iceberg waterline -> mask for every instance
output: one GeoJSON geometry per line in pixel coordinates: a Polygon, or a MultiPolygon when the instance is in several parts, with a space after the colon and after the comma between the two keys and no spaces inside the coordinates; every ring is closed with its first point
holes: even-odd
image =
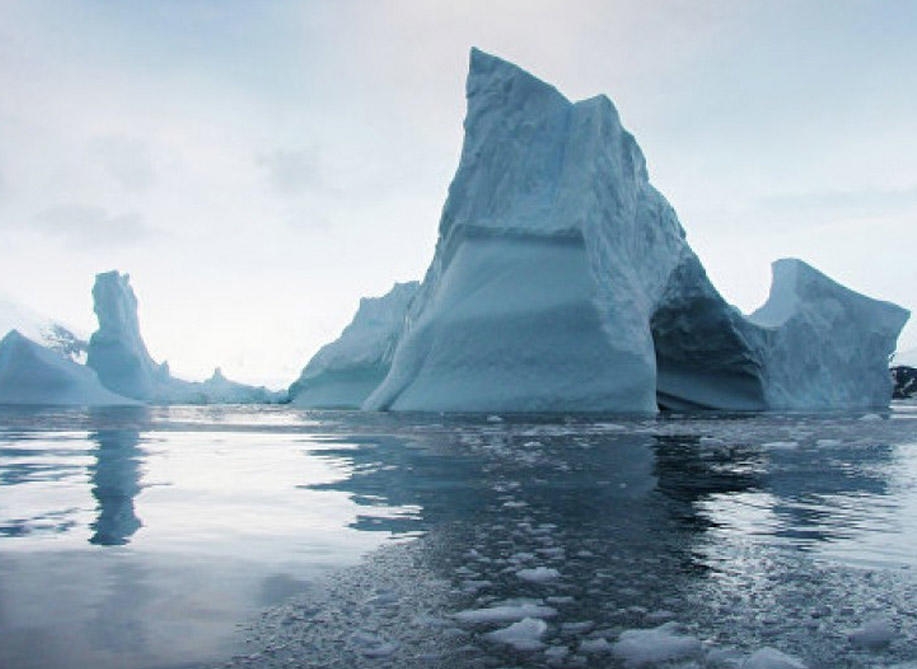
{"type": "MultiPolygon", "coordinates": [[[[748,318],[726,302],[710,282],[670,204],[649,182],[644,156],[608,98],[599,96],[573,104],[554,88],[512,64],[472,48],[466,92],[468,103],[462,156],[442,213],[435,256],[413,300],[392,305],[389,321],[403,317],[394,348],[391,328],[374,348],[392,352],[374,372],[388,372],[362,404],[364,409],[458,411],[654,411],[659,407],[678,409],[707,408],[738,410],[851,408],[886,406],[892,394],[887,362],[909,313],[900,307],[850,291],[798,259],[775,261],[770,299],[748,318]]],[[[322,406],[322,388],[304,372],[290,396],[308,396],[313,406],[322,406]]],[[[359,368],[359,354],[322,366],[325,377],[359,368]]],[[[325,348],[346,352],[345,337],[325,348]]],[[[362,328],[357,317],[345,333],[362,328]]]]}

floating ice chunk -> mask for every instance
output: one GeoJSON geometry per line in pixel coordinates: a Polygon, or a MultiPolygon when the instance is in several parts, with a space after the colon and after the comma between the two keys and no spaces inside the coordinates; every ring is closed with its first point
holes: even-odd
{"type": "Polygon", "coordinates": [[[487,423],[494,423],[494,424],[503,422],[503,418],[498,415],[492,414],[494,415],[488,415],[486,419],[487,423]]]}
{"type": "Polygon", "coordinates": [[[539,600],[520,600],[513,603],[507,603],[479,609],[471,609],[458,612],[452,615],[457,621],[468,623],[484,623],[517,621],[526,618],[548,618],[557,615],[556,609],[541,604],[539,600]]]}
{"type": "Polygon", "coordinates": [[[513,646],[516,650],[531,651],[543,649],[545,645],[539,640],[547,630],[547,622],[538,618],[527,617],[509,626],[486,634],[483,636],[492,641],[513,646]]]}
{"type": "Polygon", "coordinates": [[[806,669],[806,665],[801,660],[770,647],[764,647],[755,652],[745,660],[742,665],[742,669],[806,669]]]}
{"type": "Polygon", "coordinates": [[[561,630],[564,632],[577,634],[585,632],[593,628],[595,623],[591,621],[578,621],[576,622],[566,622],[561,624],[561,630]]]}
{"type": "Polygon", "coordinates": [[[357,631],[350,636],[351,640],[358,649],[360,653],[367,657],[387,657],[391,655],[398,649],[399,645],[397,642],[387,640],[380,636],[369,632],[357,631]]]}
{"type": "Polygon", "coordinates": [[[670,622],[651,629],[637,629],[624,631],[612,648],[613,654],[625,663],[626,667],[642,667],[666,662],[686,660],[698,657],[702,654],[702,644],[696,637],[679,634],[679,624],[670,622]]]}
{"type": "Polygon", "coordinates": [[[389,591],[380,591],[365,601],[366,603],[372,606],[382,606],[382,607],[395,605],[399,602],[400,598],[397,593],[389,591]]]}
{"type": "Polygon", "coordinates": [[[535,549],[537,553],[546,557],[550,559],[560,559],[565,557],[566,552],[563,547],[547,547],[535,549]]]}
{"type": "Polygon", "coordinates": [[[561,661],[569,655],[570,651],[566,646],[551,646],[545,649],[544,654],[549,662],[554,662],[561,661]]]}
{"type": "Polygon", "coordinates": [[[746,658],[741,652],[733,648],[724,648],[712,647],[707,652],[705,659],[704,666],[711,667],[736,668],[741,667],[743,662],[746,658]]]}
{"type": "Polygon", "coordinates": [[[672,611],[666,610],[656,610],[658,611],[653,611],[646,614],[646,622],[653,624],[659,624],[670,621],[676,617],[672,611]]]}
{"type": "Polygon", "coordinates": [[[773,441],[762,444],[762,448],[773,450],[793,450],[798,448],[800,444],[796,441],[788,440],[786,441],[773,441]]]}
{"type": "Polygon", "coordinates": [[[586,639],[580,642],[579,649],[580,652],[590,654],[611,652],[613,647],[605,638],[599,637],[600,638],[586,639]]]}
{"type": "Polygon", "coordinates": [[[594,427],[598,430],[610,432],[615,432],[626,431],[627,427],[623,425],[614,423],[596,423],[594,427]]]}
{"type": "Polygon", "coordinates": [[[474,593],[480,590],[492,586],[492,581],[484,579],[473,580],[466,580],[461,583],[461,591],[468,593],[474,593]]]}
{"type": "Polygon", "coordinates": [[[720,446],[724,446],[725,444],[724,440],[720,438],[716,437],[704,436],[699,437],[699,445],[707,447],[720,446]]]}
{"type": "Polygon", "coordinates": [[[560,574],[557,569],[540,566],[533,568],[520,570],[516,573],[517,577],[525,581],[535,583],[545,583],[554,581],[560,578],[560,574]]]}
{"type": "Polygon", "coordinates": [[[832,439],[825,438],[816,440],[816,446],[822,448],[833,447],[841,445],[843,441],[836,439],[832,439]]]}
{"type": "Polygon", "coordinates": [[[848,639],[852,645],[859,647],[873,650],[882,648],[888,645],[895,639],[896,632],[894,627],[889,619],[880,618],[869,621],[848,634],[848,639]]]}
{"type": "Polygon", "coordinates": [[[376,646],[368,647],[361,650],[362,654],[368,657],[387,657],[391,655],[397,650],[399,646],[396,642],[386,641],[376,646]]]}
{"type": "Polygon", "coordinates": [[[862,416],[859,420],[865,422],[869,422],[882,420],[882,417],[880,415],[873,413],[869,413],[862,416]]]}

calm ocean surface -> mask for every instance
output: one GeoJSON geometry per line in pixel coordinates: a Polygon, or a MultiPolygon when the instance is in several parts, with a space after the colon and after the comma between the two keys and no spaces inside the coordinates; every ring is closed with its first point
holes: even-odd
{"type": "Polygon", "coordinates": [[[754,651],[771,646],[814,667],[917,667],[917,405],[897,405],[888,413],[616,416],[442,416],[299,411],[284,407],[178,407],[87,410],[0,408],[0,667],[357,666],[632,666],[640,660],[620,650],[627,630],[658,628],[701,644],[672,655],[673,666],[738,666],[754,651]],[[524,618],[534,621],[522,639],[491,634],[524,618]]]}

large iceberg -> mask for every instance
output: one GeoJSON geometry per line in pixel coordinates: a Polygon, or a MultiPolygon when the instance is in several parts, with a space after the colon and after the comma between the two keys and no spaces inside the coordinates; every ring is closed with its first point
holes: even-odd
{"type": "Polygon", "coordinates": [[[285,398],[285,394],[272,392],[263,387],[255,387],[228,381],[218,368],[211,379],[203,382],[190,382],[172,377],[167,363],[158,364],[151,357],[141,336],[137,314],[137,300],[129,281],[129,275],[112,271],[98,274],[92,291],[99,328],[90,338],[87,365],[95,371],[103,384],[112,391],[134,399],[166,404],[177,403],[254,403],[275,402],[285,398]]]}
{"type": "Polygon", "coordinates": [[[17,330],[11,330],[0,342],[0,404],[53,405],[73,405],[88,406],[137,404],[132,400],[118,395],[103,387],[94,371],[67,358],[55,351],[40,345],[24,336],[17,330]]]}
{"type": "Polygon", "coordinates": [[[388,374],[362,405],[368,409],[474,411],[585,410],[652,411],[662,407],[739,409],[864,407],[886,405],[892,393],[887,361],[909,312],[892,304],[873,300],[843,288],[798,259],[775,262],[773,288],[768,303],[748,319],[727,303],[710,283],[671,206],[649,182],[643,154],[604,95],[572,104],[554,88],[506,61],[472,48],[467,87],[468,106],[462,157],[443,210],[434,260],[409,307],[388,374]]]}
{"type": "Polygon", "coordinates": [[[321,348],[306,365],[299,378],[289,389],[290,401],[297,406],[315,408],[359,408],[366,398],[382,381],[388,373],[395,347],[401,332],[405,316],[419,285],[417,281],[397,284],[385,295],[377,298],[363,298],[352,321],[343,331],[339,338],[321,348]]]}

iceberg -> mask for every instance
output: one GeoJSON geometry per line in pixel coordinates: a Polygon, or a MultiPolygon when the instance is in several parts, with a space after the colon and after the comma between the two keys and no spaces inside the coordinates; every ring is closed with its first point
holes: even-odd
{"type": "Polygon", "coordinates": [[[311,408],[359,408],[366,398],[382,381],[388,373],[393,353],[400,335],[406,313],[419,285],[417,281],[397,284],[383,297],[361,299],[358,309],[352,321],[343,331],[339,338],[321,348],[306,365],[299,378],[289,389],[290,401],[297,406],[311,408]]]}
{"type": "Polygon", "coordinates": [[[276,402],[285,399],[285,393],[272,392],[263,387],[255,387],[229,381],[218,368],[209,380],[202,382],[190,382],[172,377],[167,363],[158,364],[151,357],[141,336],[137,312],[137,299],[130,285],[129,275],[111,271],[97,275],[93,289],[94,309],[100,326],[89,340],[87,365],[94,370],[105,387],[124,396],[144,401],[164,404],[183,403],[198,404],[221,403],[255,403],[276,402]]]}
{"type": "Polygon", "coordinates": [[[111,271],[97,275],[92,291],[95,312],[100,327],[90,337],[87,365],[95,370],[104,385],[117,393],[140,400],[159,399],[168,394],[171,380],[167,364],[159,365],[151,357],[141,336],[137,314],[137,300],[129,282],[129,275],[111,271]]]}
{"type": "Polygon", "coordinates": [[[263,386],[253,386],[229,380],[223,375],[222,371],[218,366],[210,378],[202,382],[190,382],[190,389],[194,394],[191,403],[222,404],[258,404],[277,403],[286,399],[286,393],[282,392],[272,391],[263,386]]]}
{"type": "Polygon", "coordinates": [[[757,326],[763,334],[766,362],[763,377],[768,408],[787,409],[862,408],[888,406],[893,386],[888,369],[888,361],[895,349],[898,335],[910,316],[908,311],[891,303],[873,299],[845,288],[800,260],[783,259],[773,263],[773,280],[768,302],[748,317],[748,321],[757,326]]]}
{"type": "MultiPolygon", "coordinates": [[[[775,262],[770,300],[749,318],[727,303],[710,282],[671,205],[649,182],[644,156],[605,95],[572,103],[553,87],[512,64],[472,48],[466,91],[468,105],[461,159],[442,212],[434,259],[407,310],[385,376],[361,405],[370,410],[475,411],[656,411],[658,407],[745,410],[887,406],[892,391],[887,359],[909,314],[905,309],[851,292],[797,259],[775,262]]],[[[337,367],[347,369],[347,347],[339,345],[337,367]]]]}
{"type": "Polygon", "coordinates": [[[14,329],[9,332],[0,342],[0,404],[101,406],[99,405],[128,405],[138,403],[112,392],[102,385],[94,371],[36,343],[14,329]]]}
{"type": "Polygon", "coordinates": [[[88,344],[85,336],[78,334],[74,329],[55,320],[36,313],[29,309],[6,298],[0,296],[0,335],[15,329],[23,336],[42,346],[51,349],[75,362],[84,363],[87,352],[88,344]]]}

